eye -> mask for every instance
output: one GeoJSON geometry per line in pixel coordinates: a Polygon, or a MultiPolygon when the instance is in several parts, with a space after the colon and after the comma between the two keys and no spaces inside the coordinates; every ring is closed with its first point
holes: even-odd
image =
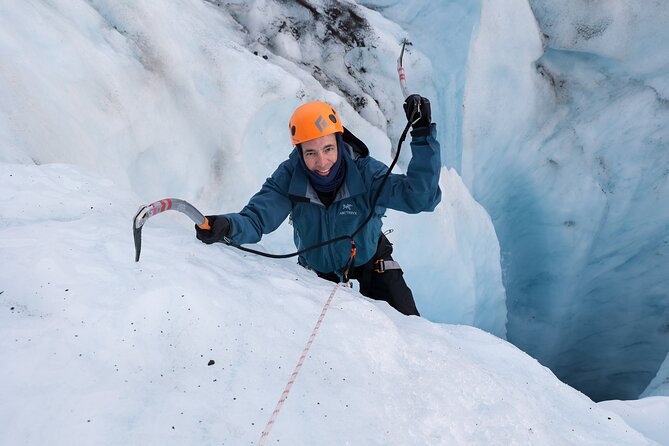
{"type": "Polygon", "coordinates": [[[335,149],[333,148],[335,147],[329,146],[325,148],[325,152],[328,153],[326,152],[330,152],[335,149]]]}

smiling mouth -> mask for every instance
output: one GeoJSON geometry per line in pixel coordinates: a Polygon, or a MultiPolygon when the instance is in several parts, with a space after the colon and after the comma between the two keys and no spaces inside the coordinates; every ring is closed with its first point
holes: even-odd
{"type": "Polygon", "coordinates": [[[321,176],[327,176],[329,174],[330,170],[331,169],[328,169],[324,171],[318,170],[316,170],[316,173],[321,176]]]}

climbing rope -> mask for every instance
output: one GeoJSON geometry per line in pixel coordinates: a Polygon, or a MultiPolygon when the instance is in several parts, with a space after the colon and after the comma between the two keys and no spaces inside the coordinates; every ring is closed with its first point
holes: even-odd
{"type": "Polygon", "coordinates": [[[341,282],[335,286],[325,304],[314,328],[287,383],[267,424],[262,434],[258,445],[263,446],[266,442],[269,436],[270,431],[273,426],[280,411],[287,398],[290,391],[304,362],[318,331],[333,298],[336,292],[342,284],[341,282]]]}

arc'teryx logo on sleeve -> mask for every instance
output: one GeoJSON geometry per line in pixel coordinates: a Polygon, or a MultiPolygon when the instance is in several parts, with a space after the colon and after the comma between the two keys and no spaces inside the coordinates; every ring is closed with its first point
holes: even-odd
{"type": "Polygon", "coordinates": [[[351,204],[342,204],[341,210],[338,215],[358,215],[358,214],[357,210],[353,210],[353,205],[351,204]]]}

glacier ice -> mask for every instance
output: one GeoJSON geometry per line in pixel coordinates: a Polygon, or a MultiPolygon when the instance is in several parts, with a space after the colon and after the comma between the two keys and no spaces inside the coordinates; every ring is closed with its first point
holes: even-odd
{"type": "Polygon", "coordinates": [[[627,13],[641,9],[630,2],[614,2],[620,8],[593,8],[580,2],[556,3],[535,1],[512,10],[497,2],[484,2],[480,26],[471,48],[465,97],[463,175],[474,196],[491,214],[500,242],[509,316],[508,338],[553,369],[557,376],[596,399],[636,398],[654,376],[669,347],[669,207],[666,200],[669,195],[669,103],[663,89],[669,55],[666,39],[667,3],[646,4],[642,21],[627,13]],[[600,31],[585,34],[583,22],[600,31]],[[628,52],[626,42],[634,42],[628,52]]]}
{"type": "MultiPolygon", "coordinates": [[[[445,165],[441,176],[447,197],[434,215],[413,217],[388,213],[386,227],[397,230],[390,237],[425,315],[435,321],[472,324],[509,339],[551,367],[559,377],[596,398],[636,397],[657,373],[669,346],[667,287],[667,193],[668,15],[666,2],[594,1],[423,1],[369,0],[345,3],[353,9],[343,16],[362,19],[358,44],[314,20],[314,13],[327,14],[329,2],[246,1],[171,2],[158,9],[146,2],[53,2],[3,8],[0,17],[0,114],[0,160],[30,164],[65,162],[92,169],[150,202],[171,194],[190,199],[206,213],[240,209],[266,176],[288,155],[284,119],[300,101],[318,98],[333,102],[354,132],[368,143],[374,156],[388,163],[402,124],[401,98],[393,67],[402,36],[414,42],[407,64],[410,86],[433,100],[445,165]]],[[[262,241],[265,249],[276,252],[293,248],[287,224],[262,241]]]]}

